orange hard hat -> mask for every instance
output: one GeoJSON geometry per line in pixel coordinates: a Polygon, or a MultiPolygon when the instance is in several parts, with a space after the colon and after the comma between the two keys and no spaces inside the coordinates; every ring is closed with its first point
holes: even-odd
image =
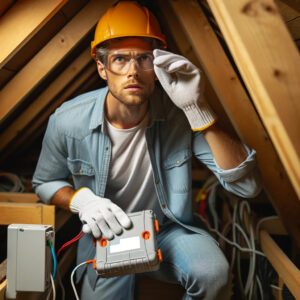
{"type": "Polygon", "coordinates": [[[103,42],[116,38],[129,37],[140,37],[153,38],[159,40],[164,48],[167,46],[165,37],[162,33],[158,22],[154,15],[145,7],[140,6],[139,4],[133,1],[120,1],[114,6],[107,10],[107,11],[100,19],[96,27],[94,39],[91,43],[91,50],[92,56],[95,56],[95,47],[103,42]]]}

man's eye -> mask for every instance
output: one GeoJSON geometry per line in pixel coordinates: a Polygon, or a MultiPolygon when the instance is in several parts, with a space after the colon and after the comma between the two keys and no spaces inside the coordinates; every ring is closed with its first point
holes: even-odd
{"type": "Polygon", "coordinates": [[[151,59],[150,55],[146,54],[141,55],[139,56],[139,60],[144,61],[151,60],[151,59]]]}
{"type": "Polygon", "coordinates": [[[120,55],[121,56],[116,56],[113,58],[113,62],[121,63],[126,61],[125,57],[120,55]]]}

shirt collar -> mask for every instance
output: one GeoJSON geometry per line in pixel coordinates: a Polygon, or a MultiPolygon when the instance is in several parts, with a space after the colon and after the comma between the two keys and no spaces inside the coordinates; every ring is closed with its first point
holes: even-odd
{"type": "MultiPolygon", "coordinates": [[[[164,96],[163,92],[160,88],[156,87],[153,93],[150,97],[149,105],[150,117],[150,126],[157,121],[164,121],[166,116],[164,106],[164,96]]],[[[99,126],[104,124],[105,116],[105,100],[108,93],[108,88],[107,86],[101,89],[100,89],[95,102],[93,111],[91,117],[89,129],[92,130],[96,129],[99,126]]]]}

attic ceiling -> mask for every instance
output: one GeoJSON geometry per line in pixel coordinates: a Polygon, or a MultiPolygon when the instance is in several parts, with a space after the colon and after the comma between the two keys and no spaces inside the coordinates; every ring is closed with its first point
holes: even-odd
{"type": "MultiPolygon", "coordinates": [[[[19,170],[28,168],[31,173],[35,164],[49,115],[63,102],[86,91],[98,88],[105,84],[99,77],[89,52],[89,47],[95,25],[102,13],[116,1],[112,0],[101,1],[97,0],[49,0],[45,1],[35,0],[24,0],[12,1],[6,0],[0,2],[0,157],[0,167],[5,170],[19,170]]],[[[219,23],[212,12],[212,4],[216,1],[186,1],[186,11],[183,1],[148,0],[139,2],[149,7],[159,19],[164,32],[166,33],[170,50],[181,53],[203,69],[208,79],[207,92],[214,108],[229,130],[235,131],[241,138],[256,149],[266,188],[266,195],[271,201],[275,209],[283,218],[288,229],[300,244],[300,223],[299,219],[300,207],[299,197],[295,194],[295,185],[291,185],[291,175],[287,173],[278,154],[262,121],[263,116],[258,113],[252,102],[246,80],[243,80],[229,46],[219,23]],[[222,46],[214,54],[218,62],[217,67],[213,67],[208,51],[202,50],[196,46],[203,42],[198,35],[189,31],[189,22],[192,12],[203,14],[207,21],[206,27],[215,35],[215,42],[222,46]],[[246,101],[242,103],[229,103],[231,97],[227,92],[228,88],[219,76],[222,67],[230,73],[230,84],[234,85],[235,94],[246,101]],[[245,116],[253,114],[252,124],[243,122],[242,109],[245,116]],[[188,12],[188,5],[195,9],[188,12]],[[286,197],[285,204],[281,201],[286,197]],[[257,132],[253,134],[253,127],[257,132]]],[[[299,50],[300,44],[300,2],[296,0],[276,0],[275,3],[295,45],[299,50]]],[[[252,0],[251,3],[262,2],[273,6],[274,0],[252,0]]]]}

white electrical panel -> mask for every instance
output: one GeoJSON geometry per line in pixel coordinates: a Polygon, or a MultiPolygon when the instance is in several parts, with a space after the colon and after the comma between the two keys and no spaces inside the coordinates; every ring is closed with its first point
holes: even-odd
{"type": "Polygon", "coordinates": [[[7,255],[7,284],[6,297],[10,299],[16,298],[17,292],[43,292],[50,286],[50,276],[52,265],[51,250],[48,242],[50,241],[54,248],[54,231],[52,226],[48,225],[18,224],[13,224],[8,226],[7,255]]]}

